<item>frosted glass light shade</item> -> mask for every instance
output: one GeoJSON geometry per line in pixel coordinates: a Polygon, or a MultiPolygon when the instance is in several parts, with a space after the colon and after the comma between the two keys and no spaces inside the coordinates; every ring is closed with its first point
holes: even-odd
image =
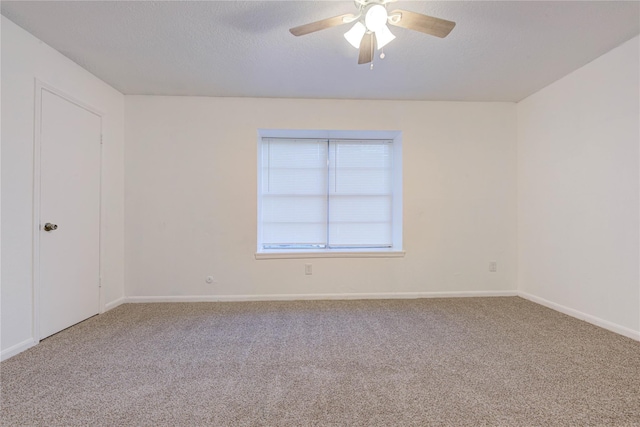
{"type": "Polygon", "coordinates": [[[384,6],[378,4],[372,6],[367,10],[365,18],[365,23],[366,27],[369,31],[376,32],[382,28],[386,24],[388,16],[386,9],[384,6]]]}
{"type": "Polygon", "coordinates": [[[353,46],[356,48],[360,47],[361,40],[364,35],[366,31],[366,27],[360,22],[356,22],[356,23],[349,31],[344,34],[345,39],[353,46]]]}
{"type": "Polygon", "coordinates": [[[376,34],[376,40],[378,49],[380,49],[386,45],[390,42],[395,39],[395,37],[391,32],[387,26],[388,25],[384,25],[380,30],[376,31],[375,36],[376,34]]]}

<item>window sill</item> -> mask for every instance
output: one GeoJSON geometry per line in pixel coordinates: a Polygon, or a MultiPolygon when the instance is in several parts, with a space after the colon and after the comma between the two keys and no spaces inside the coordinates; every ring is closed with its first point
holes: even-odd
{"type": "Polygon", "coordinates": [[[405,256],[405,251],[346,251],[333,250],[329,251],[314,251],[284,252],[280,251],[266,252],[259,252],[255,253],[255,259],[259,260],[272,259],[300,259],[323,258],[400,258],[405,256]]]}

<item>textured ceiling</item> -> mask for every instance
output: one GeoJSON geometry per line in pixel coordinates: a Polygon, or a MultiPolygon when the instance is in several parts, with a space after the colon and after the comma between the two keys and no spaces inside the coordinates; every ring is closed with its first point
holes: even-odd
{"type": "Polygon", "coordinates": [[[287,31],[290,27],[356,10],[352,1],[138,1],[81,1],[59,2],[1,1],[2,14],[125,94],[376,99],[456,100],[479,101],[518,101],[596,58],[602,54],[640,33],[640,2],[599,1],[399,1],[391,6],[456,21],[457,25],[447,38],[441,39],[395,27],[391,27],[397,38],[385,48],[386,59],[380,60],[376,55],[374,71],[357,63],[357,51],[344,40],[342,34],[350,28],[346,25],[296,38],[287,31]]]}

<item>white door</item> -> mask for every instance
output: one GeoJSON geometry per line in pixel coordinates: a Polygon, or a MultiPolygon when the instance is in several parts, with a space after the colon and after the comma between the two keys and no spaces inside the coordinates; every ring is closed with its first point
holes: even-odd
{"type": "Polygon", "coordinates": [[[42,339],[94,315],[99,312],[100,206],[101,146],[101,116],[43,88],[41,94],[40,139],[39,292],[39,338],[42,339]]]}

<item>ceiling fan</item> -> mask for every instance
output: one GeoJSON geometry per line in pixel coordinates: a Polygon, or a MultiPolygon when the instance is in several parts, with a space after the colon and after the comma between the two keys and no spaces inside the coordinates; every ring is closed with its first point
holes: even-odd
{"type": "Polygon", "coordinates": [[[373,62],[374,44],[379,50],[395,38],[389,29],[387,24],[408,29],[443,38],[449,34],[456,24],[454,22],[422,14],[399,9],[387,12],[387,4],[396,0],[355,0],[354,2],[359,12],[355,14],[351,13],[333,17],[291,28],[290,32],[295,36],[300,36],[337,26],[355,22],[352,28],[343,35],[350,44],[359,49],[358,64],[364,64],[373,62]]]}

